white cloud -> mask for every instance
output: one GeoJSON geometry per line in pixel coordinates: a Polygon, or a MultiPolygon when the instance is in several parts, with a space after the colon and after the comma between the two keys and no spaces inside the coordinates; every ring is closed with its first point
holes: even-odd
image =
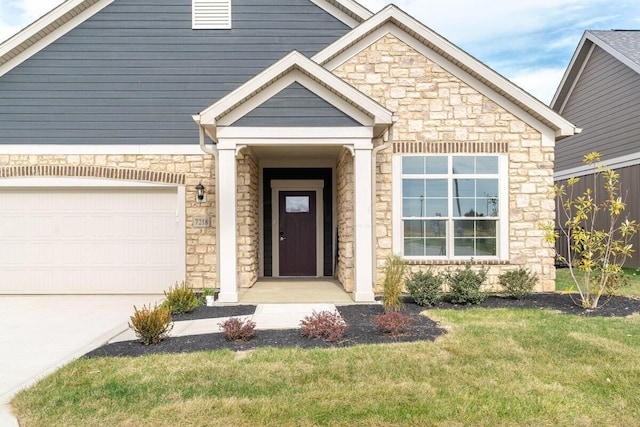
{"type": "Polygon", "coordinates": [[[0,0],[0,41],[7,39],[24,27],[31,23],[57,6],[63,0],[0,0]]]}
{"type": "Polygon", "coordinates": [[[544,68],[539,70],[526,71],[510,76],[508,76],[512,82],[519,86],[544,103],[549,105],[564,74],[565,68],[544,68]]]}
{"type": "MultiPolygon", "coordinates": [[[[493,0],[489,2],[473,0],[356,0],[375,13],[392,2],[409,14],[505,76],[509,77],[526,90],[548,103],[551,98],[564,70],[559,69],[568,63],[585,29],[637,28],[640,24],[640,1],[585,0],[493,0]]],[[[0,0],[0,40],[6,39],[62,2],[62,0],[0,0]]]]}

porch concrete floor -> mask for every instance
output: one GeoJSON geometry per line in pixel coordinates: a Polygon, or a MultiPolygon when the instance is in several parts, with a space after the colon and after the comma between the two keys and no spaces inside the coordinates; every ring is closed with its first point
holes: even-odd
{"type": "Polygon", "coordinates": [[[250,288],[241,288],[239,291],[239,304],[246,304],[294,303],[320,303],[343,304],[353,304],[354,302],[350,294],[346,292],[340,283],[332,279],[317,278],[304,279],[296,278],[292,279],[284,278],[262,278],[250,288]]]}

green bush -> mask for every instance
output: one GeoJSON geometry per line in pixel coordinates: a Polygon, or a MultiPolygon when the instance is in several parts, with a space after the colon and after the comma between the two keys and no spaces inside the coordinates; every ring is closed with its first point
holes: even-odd
{"type": "Polygon", "coordinates": [[[451,292],[451,302],[455,304],[478,304],[484,300],[486,296],[480,289],[486,279],[488,269],[484,268],[476,272],[471,269],[470,263],[466,263],[464,269],[460,269],[453,272],[448,272],[446,276],[451,292]]]}
{"type": "Polygon", "coordinates": [[[537,275],[522,267],[517,268],[519,269],[502,273],[498,278],[500,284],[503,288],[503,294],[511,298],[519,299],[531,293],[533,290],[538,280],[537,275]]]}
{"type": "Polygon", "coordinates": [[[382,303],[385,311],[399,311],[403,305],[401,300],[406,272],[406,263],[402,258],[396,255],[391,255],[387,257],[385,269],[385,274],[382,303]]]}
{"type": "Polygon", "coordinates": [[[141,341],[144,345],[156,344],[166,338],[173,327],[172,319],[170,311],[165,307],[155,305],[153,309],[144,305],[139,311],[134,305],[134,315],[130,317],[129,327],[134,330],[135,334],[141,341]]]}
{"type": "Polygon", "coordinates": [[[430,270],[426,272],[417,272],[412,274],[409,278],[406,284],[407,290],[413,300],[418,304],[422,306],[433,306],[442,300],[443,296],[443,291],[442,289],[445,279],[442,275],[435,274],[430,270]]]}
{"type": "Polygon", "coordinates": [[[179,286],[177,281],[175,287],[171,287],[169,290],[164,292],[166,300],[164,301],[163,306],[169,309],[172,314],[180,314],[189,312],[198,306],[202,305],[202,301],[198,298],[192,288],[188,287],[183,281],[179,286]]]}

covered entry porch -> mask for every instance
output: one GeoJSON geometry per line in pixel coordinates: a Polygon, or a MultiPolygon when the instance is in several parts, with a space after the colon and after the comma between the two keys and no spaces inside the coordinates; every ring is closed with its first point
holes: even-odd
{"type": "Polygon", "coordinates": [[[240,289],[252,286],[259,278],[335,277],[356,301],[374,301],[374,226],[375,154],[392,122],[392,113],[300,53],[292,52],[280,61],[193,118],[201,129],[200,147],[215,157],[216,209],[218,272],[221,302],[238,302],[240,289]],[[205,135],[214,143],[213,147],[205,144],[205,135]]]}
{"type": "Polygon", "coordinates": [[[241,288],[239,291],[239,303],[244,304],[294,303],[314,303],[347,304],[353,303],[352,295],[345,291],[341,283],[334,279],[330,278],[316,278],[312,279],[304,278],[261,278],[250,288],[241,288]]]}

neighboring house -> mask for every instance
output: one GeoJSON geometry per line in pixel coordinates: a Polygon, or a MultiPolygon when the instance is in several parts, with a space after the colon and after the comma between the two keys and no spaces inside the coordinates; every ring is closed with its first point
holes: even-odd
{"type": "Polygon", "coordinates": [[[555,142],[576,132],[572,124],[531,96],[393,5],[374,15],[351,0],[143,0],[69,0],[0,46],[0,293],[118,293],[157,292],[182,279],[192,286],[220,286],[220,301],[237,302],[239,287],[250,287],[261,277],[336,277],[356,301],[371,301],[382,280],[386,256],[400,253],[415,269],[451,269],[465,264],[488,267],[493,284],[499,272],[525,265],[540,275],[540,290],[554,289],[553,248],[546,242],[539,224],[554,220],[553,174],[555,142]]]}
{"type": "MultiPolygon", "coordinates": [[[[631,219],[640,220],[640,193],[636,186],[640,181],[640,31],[614,30],[610,31],[585,31],[551,104],[553,109],[581,128],[582,132],[559,142],[556,147],[555,179],[561,184],[569,177],[583,177],[593,171],[593,167],[586,167],[583,162],[584,155],[596,151],[602,154],[603,164],[619,172],[622,185],[622,196],[626,198],[627,206],[626,215],[631,219]]],[[[626,262],[626,266],[640,267],[640,239],[637,235],[633,242],[635,255],[626,262]]],[[[583,178],[576,186],[576,191],[582,193],[588,187],[593,187],[593,183],[583,178]]]]}

